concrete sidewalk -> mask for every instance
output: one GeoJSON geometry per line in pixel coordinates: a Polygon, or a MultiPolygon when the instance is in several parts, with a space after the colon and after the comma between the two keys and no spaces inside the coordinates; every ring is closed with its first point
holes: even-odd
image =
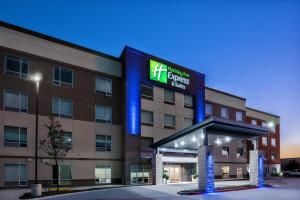
{"type": "MultiPolygon", "coordinates": [[[[23,194],[31,191],[31,189],[30,188],[26,188],[22,189],[23,188],[19,188],[17,189],[0,189],[0,200],[15,200],[19,199],[19,197],[23,194]]],[[[86,190],[97,189],[114,188],[118,187],[122,187],[125,185],[96,185],[94,186],[86,186],[74,187],[70,187],[70,190],[82,190],[82,191],[86,190]]],[[[45,192],[46,190],[44,187],[42,191],[45,192]]],[[[55,189],[54,187],[53,189],[55,189]]]]}

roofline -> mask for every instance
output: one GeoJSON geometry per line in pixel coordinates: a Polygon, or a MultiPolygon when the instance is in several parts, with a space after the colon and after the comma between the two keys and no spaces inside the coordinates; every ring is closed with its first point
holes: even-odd
{"type": "Polygon", "coordinates": [[[246,107],[246,111],[247,109],[250,110],[264,114],[278,118],[280,118],[280,116],[270,113],[255,109],[254,108],[246,107]]]}
{"type": "Polygon", "coordinates": [[[240,99],[244,101],[246,101],[246,98],[241,97],[236,95],[234,95],[230,93],[229,93],[219,90],[206,86],[205,89],[211,90],[225,95],[240,99]]]}
{"type": "Polygon", "coordinates": [[[98,51],[85,47],[69,42],[61,39],[50,36],[45,34],[22,27],[12,24],[5,22],[0,20],[0,26],[3,27],[10,29],[27,34],[43,39],[60,44],[66,46],[90,53],[95,55],[107,58],[116,61],[120,62],[120,59],[114,56],[98,51]]]}

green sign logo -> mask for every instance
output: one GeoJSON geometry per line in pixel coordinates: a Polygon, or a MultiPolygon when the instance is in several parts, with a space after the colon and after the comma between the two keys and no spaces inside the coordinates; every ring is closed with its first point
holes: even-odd
{"type": "Polygon", "coordinates": [[[165,64],[152,60],[150,60],[150,79],[156,81],[166,84],[167,84],[168,79],[167,76],[167,72],[168,66],[165,64]]]}

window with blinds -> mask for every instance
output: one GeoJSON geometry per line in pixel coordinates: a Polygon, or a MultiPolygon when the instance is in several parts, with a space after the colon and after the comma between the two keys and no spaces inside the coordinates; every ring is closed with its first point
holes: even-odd
{"type": "Polygon", "coordinates": [[[22,92],[18,91],[5,90],[4,98],[5,110],[19,112],[27,112],[28,110],[28,98],[27,93],[22,92]]]}
{"type": "Polygon", "coordinates": [[[193,100],[193,96],[185,94],[184,95],[184,107],[191,108],[195,107],[194,106],[193,100]]]}
{"type": "Polygon", "coordinates": [[[141,96],[144,98],[149,99],[153,99],[153,86],[146,85],[142,84],[141,87],[141,96]]]}
{"type": "Polygon", "coordinates": [[[52,101],[52,112],[55,116],[67,118],[72,118],[73,112],[73,104],[72,100],[63,99],[57,98],[53,98],[52,101]]]}
{"type": "Polygon", "coordinates": [[[164,89],[164,102],[170,104],[175,104],[175,91],[170,90],[168,89],[164,89]]]}
{"type": "Polygon", "coordinates": [[[141,123],[144,125],[153,125],[153,112],[149,111],[142,110],[141,113],[141,123]]]}
{"type": "Polygon", "coordinates": [[[108,106],[104,106],[96,105],[96,110],[95,115],[96,113],[95,119],[96,117],[96,122],[104,123],[109,124],[113,123],[112,122],[112,107],[108,106]]]}
{"type": "Polygon", "coordinates": [[[167,128],[175,128],[176,124],[175,121],[175,117],[176,116],[172,115],[165,114],[164,117],[164,127],[167,128]]]}
{"type": "Polygon", "coordinates": [[[26,186],[27,184],[27,169],[25,164],[4,164],[4,185],[7,186],[26,186]]]}
{"type": "Polygon", "coordinates": [[[96,77],[96,91],[97,93],[101,93],[107,96],[112,96],[112,80],[102,77],[96,77]]]}
{"type": "Polygon", "coordinates": [[[96,135],[96,151],[103,151],[101,152],[111,151],[111,136],[109,135],[96,135]]]}
{"type": "Polygon", "coordinates": [[[193,125],[193,119],[191,118],[184,118],[184,128],[188,127],[193,125]]]}
{"type": "Polygon", "coordinates": [[[4,126],[4,146],[11,147],[27,147],[27,128],[23,128],[7,126],[4,126]]]}

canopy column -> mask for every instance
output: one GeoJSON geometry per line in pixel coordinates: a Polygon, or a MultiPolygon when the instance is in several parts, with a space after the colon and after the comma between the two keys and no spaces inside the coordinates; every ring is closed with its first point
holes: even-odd
{"type": "Polygon", "coordinates": [[[202,191],[209,192],[213,192],[214,190],[214,163],[213,159],[212,146],[210,145],[208,146],[200,146],[198,149],[198,189],[202,191]]]}
{"type": "Polygon", "coordinates": [[[262,151],[257,150],[253,150],[251,151],[250,152],[249,168],[250,174],[250,184],[253,185],[260,187],[262,187],[264,184],[264,168],[263,155],[262,151]]]}
{"type": "Polygon", "coordinates": [[[152,163],[153,175],[153,183],[154,185],[158,185],[163,183],[163,155],[158,153],[153,155],[152,163]]]}

